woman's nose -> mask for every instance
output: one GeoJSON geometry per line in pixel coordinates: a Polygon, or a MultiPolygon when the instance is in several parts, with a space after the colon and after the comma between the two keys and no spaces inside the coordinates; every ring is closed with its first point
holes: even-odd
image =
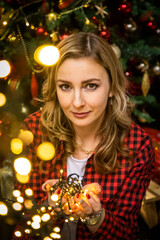
{"type": "Polygon", "coordinates": [[[82,91],[79,90],[74,92],[74,96],[73,103],[74,107],[78,108],[84,106],[85,104],[84,96],[83,95],[82,91]]]}

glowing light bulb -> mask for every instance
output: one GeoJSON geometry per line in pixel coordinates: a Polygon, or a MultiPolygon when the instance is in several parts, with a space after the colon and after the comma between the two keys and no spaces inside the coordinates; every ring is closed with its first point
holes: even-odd
{"type": "Polygon", "coordinates": [[[27,209],[31,209],[33,205],[32,201],[29,199],[25,199],[24,204],[24,205],[27,209]]]}
{"type": "Polygon", "coordinates": [[[58,232],[56,233],[60,232],[60,228],[58,227],[54,227],[53,231],[58,232]]]}
{"type": "Polygon", "coordinates": [[[51,196],[51,200],[55,202],[58,201],[58,195],[56,194],[52,194],[51,196]]]}
{"type": "Polygon", "coordinates": [[[3,78],[9,75],[11,71],[11,67],[8,61],[6,60],[1,60],[0,63],[0,78],[3,78]]]}
{"type": "Polygon", "coordinates": [[[44,142],[38,146],[37,151],[37,156],[42,160],[46,161],[50,160],[54,157],[55,153],[55,149],[52,143],[48,142],[44,142]]]}
{"type": "Polygon", "coordinates": [[[31,221],[27,221],[27,224],[30,225],[31,225],[31,221]]]}
{"type": "Polygon", "coordinates": [[[19,197],[21,194],[22,193],[18,190],[14,190],[12,194],[13,194],[14,197],[19,197]]]}
{"type": "Polygon", "coordinates": [[[6,102],[6,96],[2,93],[0,93],[0,107],[4,106],[6,102]]]}
{"type": "Polygon", "coordinates": [[[3,21],[3,25],[5,26],[9,23],[7,21],[3,21]]]}
{"type": "Polygon", "coordinates": [[[50,216],[48,213],[46,213],[42,215],[42,218],[41,216],[42,221],[46,222],[46,221],[50,220],[51,217],[50,216]]]}
{"type": "Polygon", "coordinates": [[[53,240],[51,238],[47,236],[48,237],[44,237],[43,240],[53,240]]]}
{"type": "Polygon", "coordinates": [[[30,229],[26,229],[23,231],[27,234],[30,234],[31,232],[31,230],[30,229]]]}
{"type": "Polygon", "coordinates": [[[14,233],[16,237],[21,237],[22,235],[20,231],[15,231],[14,233]]]}
{"type": "Polygon", "coordinates": [[[21,139],[17,138],[13,138],[11,141],[10,145],[11,149],[11,151],[15,154],[20,154],[22,152],[23,148],[23,143],[21,139]]]}
{"type": "Polygon", "coordinates": [[[12,206],[14,210],[19,211],[22,209],[22,205],[20,203],[16,202],[17,203],[13,203],[12,206]]]}
{"type": "Polygon", "coordinates": [[[74,217],[70,217],[69,219],[70,221],[74,221],[74,217]]]}
{"type": "Polygon", "coordinates": [[[17,202],[22,203],[24,202],[24,198],[21,196],[20,195],[17,199],[17,202]]]}
{"type": "Polygon", "coordinates": [[[25,189],[25,194],[28,196],[32,196],[33,194],[33,190],[29,188],[25,189]]]}
{"type": "Polygon", "coordinates": [[[4,215],[3,216],[7,215],[8,211],[8,207],[2,202],[0,202],[0,215],[4,215]]]}
{"type": "Polygon", "coordinates": [[[48,66],[52,66],[53,65],[58,61],[59,57],[59,52],[58,48],[52,45],[43,45],[39,47],[35,50],[34,57],[35,61],[42,65],[48,66]]]}
{"type": "Polygon", "coordinates": [[[61,235],[56,233],[51,233],[50,236],[54,239],[60,239],[61,237],[61,235]]]}
{"type": "Polygon", "coordinates": [[[46,208],[45,207],[41,207],[40,211],[41,210],[43,212],[47,211],[46,210],[46,208]]]}
{"type": "Polygon", "coordinates": [[[39,229],[40,227],[40,223],[38,222],[32,222],[31,225],[33,229],[39,229]]]}
{"type": "Polygon", "coordinates": [[[31,165],[30,161],[26,158],[22,157],[15,159],[14,163],[14,167],[17,173],[21,175],[25,175],[29,174],[29,173],[31,170],[31,165]]]}
{"type": "Polygon", "coordinates": [[[32,218],[34,222],[39,222],[40,224],[41,221],[41,217],[38,215],[34,215],[32,218]]]}

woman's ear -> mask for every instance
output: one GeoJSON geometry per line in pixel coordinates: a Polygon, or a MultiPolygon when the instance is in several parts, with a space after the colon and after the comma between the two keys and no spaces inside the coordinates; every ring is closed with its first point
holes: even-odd
{"type": "Polygon", "coordinates": [[[109,97],[113,97],[113,94],[111,90],[109,93],[109,97]]]}

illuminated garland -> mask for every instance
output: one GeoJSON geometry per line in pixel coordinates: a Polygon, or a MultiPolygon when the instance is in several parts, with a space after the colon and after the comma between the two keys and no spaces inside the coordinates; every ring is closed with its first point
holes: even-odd
{"type": "Polygon", "coordinates": [[[4,220],[9,219],[13,219],[16,223],[21,225],[19,229],[14,232],[15,236],[18,237],[24,236],[24,234],[31,236],[40,236],[45,240],[50,236],[55,239],[59,239],[61,237],[60,232],[61,234],[61,225],[64,221],[66,222],[75,220],[71,213],[68,217],[63,210],[66,204],[69,206],[71,197],[75,196],[76,193],[83,193],[85,197],[85,191],[81,187],[81,181],[78,180],[78,174],[72,174],[68,176],[67,181],[63,180],[62,175],[64,170],[60,170],[60,176],[59,180],[55,185],[50,188],[51,197],[53,196],[57,196],[55,199],[55,206],[49,206],[47,201],[41,204],[42,205],[37,205],[33,196],[33,192],[30,188],[25,190],[25,197],[21,197],[21,192],[18,190],[14,190],[13,194],[16,199],[15,201],[6,198],[3,202],[0,202],[0,215],[4,217],[4,220]],[[59,188],[62,190],[60,196],[54,193],[59,188]],[[62,199],[65,195],[66,202],[62,205],[62,199]]]}

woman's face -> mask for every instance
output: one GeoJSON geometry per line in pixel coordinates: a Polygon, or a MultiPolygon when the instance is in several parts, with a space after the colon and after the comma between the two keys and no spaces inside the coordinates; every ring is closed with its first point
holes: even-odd
{"type": "Polygon", "coordinates": [[[90,127],[94,129],[100,126],[104,116],[108,98],[112,96],[110,89],[109,78],[107,73],[103,66],[102,66],[90,58],[86,58],[72,59],[72,58],[64,61],[58,70],[57,75],[56,86],[58,99],[61,107],[63,111],[66,116],[72,123],[75,128],[79,127],[82,128],[90,127]]]}

